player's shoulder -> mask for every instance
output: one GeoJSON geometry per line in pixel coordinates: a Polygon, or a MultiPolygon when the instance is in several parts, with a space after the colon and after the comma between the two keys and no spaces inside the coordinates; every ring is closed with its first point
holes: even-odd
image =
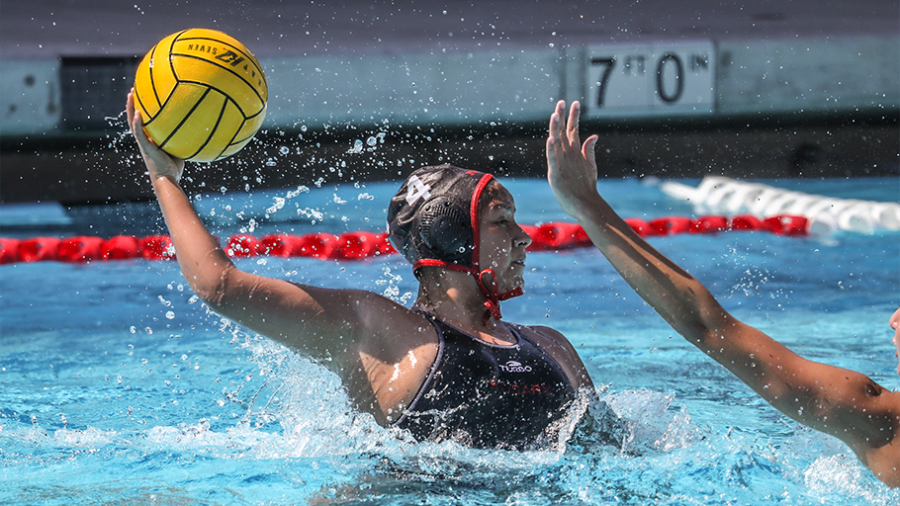
{"type": "Polygon", "coordinates": [[[511,324],[515,329],[538,344],[546,346],[558,346],[569,347],[570,344],[567,338],[559,331],[550,327],[538,325],[527,325],[511,324]]]}

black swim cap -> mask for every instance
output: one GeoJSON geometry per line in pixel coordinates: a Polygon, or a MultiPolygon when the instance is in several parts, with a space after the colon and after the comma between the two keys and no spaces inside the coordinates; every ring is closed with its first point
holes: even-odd
{"type": "MultiPolygon", "coordinates": [[[[413,266],[414,271],[427,265],[464,272],[472,275],[486,299],[485,306],[496,319],[500,319],[499,301],[523,294],[521,288],[503,293],[498,293],[496,276],[491,268],[481,269],[479,265],[479,204],[482,192],[493,179],[492,175],[446,164],[438,166],[427,166],[414,171],[407,179],[390,202],[387,218],[389,241],[413,266]],[[484,280],[489,273],[490,285],[484,280]]],[[[491,316],[485,316],[485,321],[491,316]]]]}
{"type": "Polygon", "coordinates": [[[478,224],[478,203],[482,189],[493,179],[489,174],[446,165],[422,167],[410,175],[390,202],[387,216],[389,241],[417,269],[420,261],[430,259],[466,267],[474,267],[473,254],[476,248],[475,237],[478,224]]]}

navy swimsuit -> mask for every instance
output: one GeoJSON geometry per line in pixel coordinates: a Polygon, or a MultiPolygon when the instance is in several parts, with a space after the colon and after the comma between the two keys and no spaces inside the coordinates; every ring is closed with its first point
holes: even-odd
{"type": "Polygon", "coordinates": [[[567,406],[575,397],[575,390],[558,363],[537,345],[508,325],[518,342],[513,345],[493,345],[475,338],[426,313],[436,330],[440,342],[437,356],[430,373],[411,404],[393,426],[409,430],[418,441],[438,441],[452,439],[475,448],[504,448],[522,450],[541,445],[542,439],[553,436],[548,429],[565,415],[567,406]]]}

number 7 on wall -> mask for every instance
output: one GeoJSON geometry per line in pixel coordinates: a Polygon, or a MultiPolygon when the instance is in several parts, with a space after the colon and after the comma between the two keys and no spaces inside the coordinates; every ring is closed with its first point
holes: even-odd
{"type": "Polygon", "coordinates": [[[600,58],[591,58],[591,65],[594,66],[601,65],[603,68],[600,79],[596,84],[598,87],[598,95],[596,105],[599,108],[603,108],[607,90],[607,84],[615,66],[616,61],[616,57],[604,57],[600,58]]]}

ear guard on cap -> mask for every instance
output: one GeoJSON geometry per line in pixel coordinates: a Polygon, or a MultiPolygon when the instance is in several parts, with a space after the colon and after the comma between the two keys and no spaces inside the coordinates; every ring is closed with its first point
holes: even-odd
{"type": "Polygon", "coordinates": [[[447,199],[436,199],[427,203],[420,211],[419,237],[428,249],[435,253],[445,261],[471,267],[472,252],[473,248],[470,220],[468,213],[447,199]]]}

